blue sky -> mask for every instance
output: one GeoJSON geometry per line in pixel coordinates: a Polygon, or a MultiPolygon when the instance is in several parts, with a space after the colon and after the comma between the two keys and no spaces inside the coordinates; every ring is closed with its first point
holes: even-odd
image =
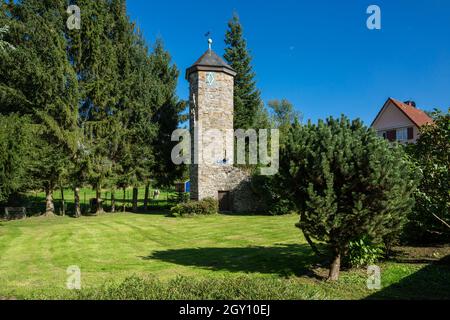
{"type": "Polygon", "coordinates": [[[181,72],[178,90],[179,97],[185,100],[188,96],[188,84],[184,78],[184,71],[208,48],[204,33],[211,31],[214,42],[213,49],[222,56],[227,22],[235,10],[239,14],[253,59],[253,65],[263,100],[287,98],[304,114],[304,118],[315,120],[344,113],[351,118],[361,118],[369,125],[387,98],[392,97],[402,100],[415,100],[421,109],[430,110],[436,107],[444,109],[450,106],[450,1],[446,0],[333,1],[317,0],[313,1],[287,0],[266,1],[260,0],[215,0],[205,1],[171,0],[161,1],[127,0],[130,17],[137,22],[149,43],[153,43],[156,37],[161,36],[181,72]],[[379,5],[382,15],[382,30],[370,30],[366,27],[367,7],[373,4],[379,5]]]}

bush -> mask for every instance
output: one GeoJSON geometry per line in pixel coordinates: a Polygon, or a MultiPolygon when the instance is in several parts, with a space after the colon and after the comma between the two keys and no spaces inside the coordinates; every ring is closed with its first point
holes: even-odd
{"type": "Polygon", "coordinates": [[[210,215],[217,214],[219,210],[218,201],[212,198],[207,198],[200,201],[189,201],[185,203],[181,203],[177,205],[171,209],[171,215],[178,217],[188,216],[205,215],[210,215]]]}
{"type": "Polygon", "coordinates": [[[384,250],[382,245],[373,244],[367,237],[365,237],[357,241],[350,242],[347,256],[346,257],[346,264],[350,267],[357,267],[355,268],[365,267],[374,264],[382,258],[384,254],[384,250]]]}
{"type": "Polygon", "coordinates": [[[189,203],[190,197],[189,193],[179,192],[178,191],[176,200],[178,204],[183,203],[187,203],[188,201],[189,203]]]}
{"type": "Polygon", "coordinates": [[[264,206],[269,214],[275,216],[291,214],[297,211],[296,204],[290,199],[292,198],[286,196],[286,190],[288,189],[283,186],[283,181],[277,175],[273,176],[268,176],[254,175],[252,179],[252,188],[259,197],[264,204],[264,206]]]}

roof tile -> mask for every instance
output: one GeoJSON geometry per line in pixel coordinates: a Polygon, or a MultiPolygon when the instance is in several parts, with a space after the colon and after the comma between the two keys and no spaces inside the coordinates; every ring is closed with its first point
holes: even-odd
{"type": "Polygon", "coordinates": [[[431,117],[430,117],[423,111],[412,106],[406,104],[395,99],[391,98],[390,99],[394,105],[399,109],[419,128],[427,124],[432,124],[434,123],[431,117]]]}

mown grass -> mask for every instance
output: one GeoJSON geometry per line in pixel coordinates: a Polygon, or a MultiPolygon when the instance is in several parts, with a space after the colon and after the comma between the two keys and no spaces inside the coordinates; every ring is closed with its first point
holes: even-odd
{"type": "Polygon", "coordinates": [[[313,254],[300,233],[294,226],[298,218],[294,215],[277,217],[261,216],[241,216],[221,215],[183,219],[171,218],[161,214],[133,214],[123,213],[77,219],[66,217],[44,218],[31,218],[24,221],[3,222],[0,226],[0,298],[13,297],[31,299],[180,299],[291,299],[438,298],[450,298],[450,266],[427,262],[395,261],[381,263],[383,290],[376,292],[368,290],[366,285],[367,277],[365,270],[349,270],[342,273],[341,282],[329,283],[323,280],[327,270],[313,254]],[[73,265],[79,266],[82,273],[82,291],[76,292],[66,290],[67,268],[73,265]]]}

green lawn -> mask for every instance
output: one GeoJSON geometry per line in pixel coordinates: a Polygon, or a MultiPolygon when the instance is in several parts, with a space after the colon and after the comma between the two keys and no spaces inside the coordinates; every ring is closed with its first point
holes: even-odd
{"type": "Polygon", "coordinates": [[[328,299],[396,298],[450,298],[450,269],[449,265],[433,263],[429,260],[417,261],[409,260],[381,263],[383,275],[383,290],[376,292],[366,289],[366,274],[364,270],[344,271],[340,282],[335,284],[325,282],[321,277],[326,275],[326,269],[322,268],[294,225],[298,216],[267,217],[263,216],[231,216],[222,215],[182,219],[172,218],[156,214],[107,214],[103,216],[77,219],[66,217],[44,218],[32,218],[22,221],[0,223],[0,297],[36,298],[55,298],[71,296],[65,286],[67,277],[66,270],[71,264],[81,267],[83,290],[98,288],[106,282],[120,282],[133,275],[144,278],[155,278],[165,282],[170,281],[180,275],[197,279],[234,279],[244,275],[248,279],[283,281],[298,292],[292,297],[328,299]]]}

